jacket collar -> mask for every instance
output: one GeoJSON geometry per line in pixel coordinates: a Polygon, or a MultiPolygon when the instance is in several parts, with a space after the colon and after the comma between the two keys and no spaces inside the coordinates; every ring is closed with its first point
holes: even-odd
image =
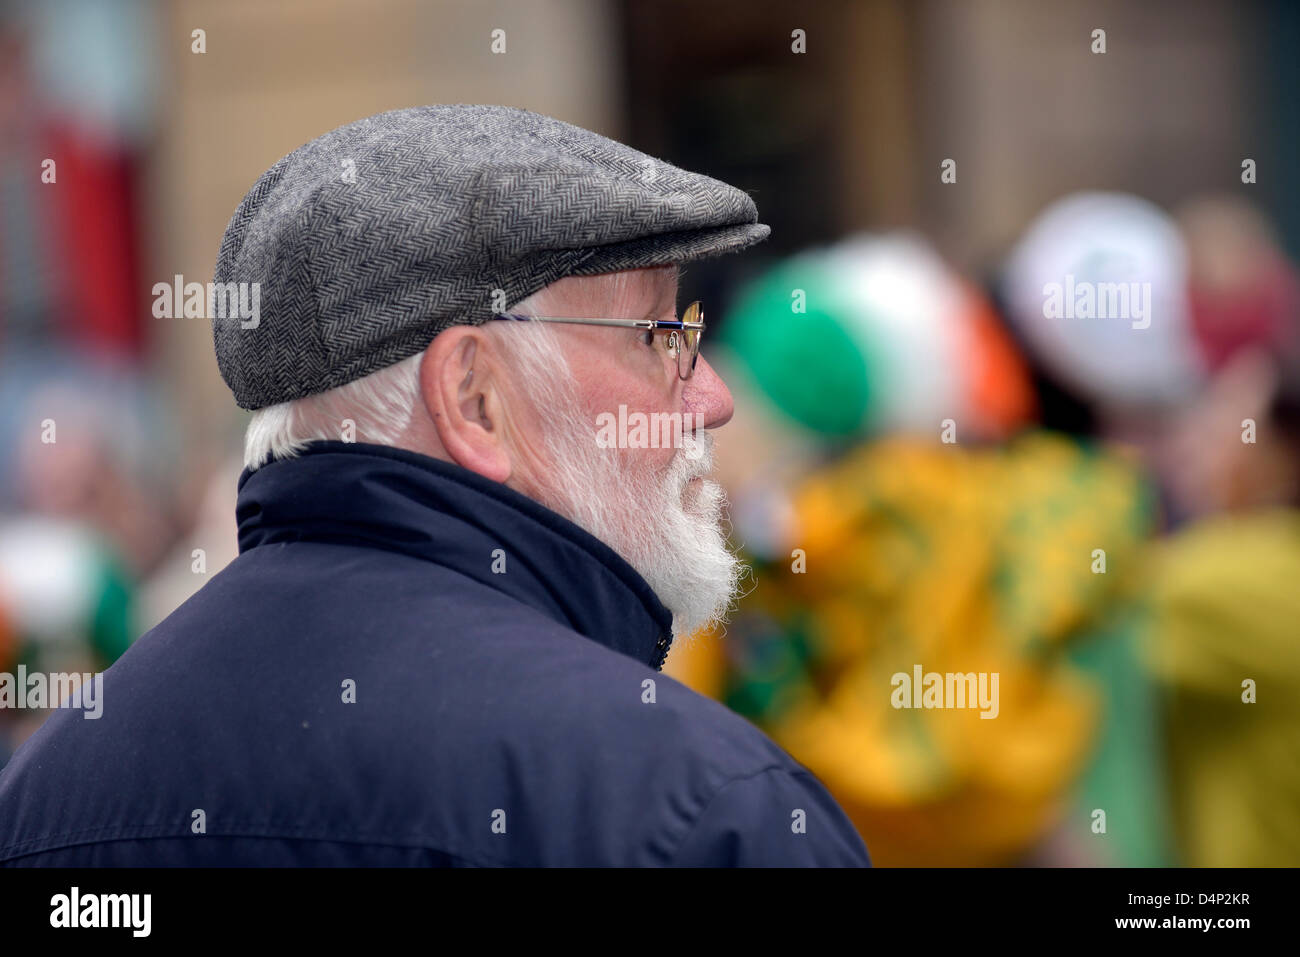
{"type": "Polygon", "coordinates": [[[516,491],[456,465],[402,449],[359,443],[312,441],[298,457],[276,460],[240,476],[236,512],[240,553],[265,544],[293,541],[343,542],[405,553],[447,567],[532,607],[590,639],[659,669],[671,644],[671,615],[642,577],[610,547],[570,521],[516,491]],[[506,574],[493,573],[494,558],[504,556],[506,574]]]}

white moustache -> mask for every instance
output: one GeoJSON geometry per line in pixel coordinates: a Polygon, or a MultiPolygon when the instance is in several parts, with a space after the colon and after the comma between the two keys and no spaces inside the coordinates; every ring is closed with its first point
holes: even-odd
{"type": "Polygon", "coordinates": [[[709,432],[699,432],[683,438],[683,447],[675,457],[674,470],[680,469],[686,471],[685,481],[698,477],[706,477],[712,473],[714,464],[714,439],[709,432]],[[683,460],[680,466],[676,459],[683,460]]]}

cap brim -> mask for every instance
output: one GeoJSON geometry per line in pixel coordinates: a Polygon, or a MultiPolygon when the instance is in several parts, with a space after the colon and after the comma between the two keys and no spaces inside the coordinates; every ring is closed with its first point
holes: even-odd
{"type": "Polygon", "coordinates": [[[603,247],[596,247],[580,264],[569,269],[568,275],[588,275],[702,260],[742,250],[767,239],[771,231],[770,226],[760,223],[747,223],[708,229],[661,234],[603,247]]]}

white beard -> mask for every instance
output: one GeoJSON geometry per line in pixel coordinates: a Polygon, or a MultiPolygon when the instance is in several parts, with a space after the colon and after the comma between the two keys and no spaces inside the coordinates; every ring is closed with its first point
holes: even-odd
{"type": "Polygon", "coordinates": [[[621,455],[618,450],[596,448],[593,427],[578,437],[598,453],[593,456],[570,455],[558,472],[559,481],[552,491],[558,501],[550,506],[609,545],[640,573],[673,616],[673,637],[684,637],[713,622],[723,620],[736,595],[745,567],[727,547],[723,515],[726,499],[722,486],[706,477],[712,470],[712,437],[706,433],[683,435],[683,446],[659,476],[636,467],[634,458],[621,455]]]}
{"type": "Polygon", "coordinates": [[[725,492],[719,484],[707,478],[713,467],[713,437],[706,432],[682,432],[682,445],[660,475],[641,466],[637,451],[598,447],[594,419],[581,415],[574,395],[559,384],[553,361],[528,370],[535,375],[541,371],[549,383],[532,378],[548,413],[545,441],[552,463],[551,475],[544,477],[538,500],[609,545],[643,577],[673,617],[672,631],[675,639],[687,637],[708,624],[724,621],[747,568],[728,548],[724,524],[725,492]]]}

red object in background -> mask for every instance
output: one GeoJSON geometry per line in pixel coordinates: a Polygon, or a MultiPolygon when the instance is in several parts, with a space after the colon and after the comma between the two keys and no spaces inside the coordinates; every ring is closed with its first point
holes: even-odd
{"type": "Polygon", "coordinates": [[[1192,282],[1189,290],[1190,320],[1199,347],[1211,372],[1218,372],[1238,351],[1248,347],[1258,347],[1276,356],[1300,330],[1300,283],[1294,271],[1286,262],[1279,259],[1260,269],[1248,284],[1215,290],[1192,282]]]}
{"type": "Polygon", "coordinates": [[[971,347],[966,358],[969,364],[969,406],[977,420],[975,424],[980,435],[992,438],[1005,438],[1031,423],[1038,415],[1037,400],[1026,363],[989,302],[967,283],[962,283],[966,296],[965,310],[968,323],[971,347]]]}
{"type": "Polygon", "coordinates": [[[139,359],[145,348],[146,287],[142,284],[139,219],[136,201],[136,157],[110,142],[98,143],[77,130],[61,126],[48,127],[43,138],[49,156],[56,161],[57,182],[49,187],[55,220],[50,231],[52,247],[49,252],[58,259],[59,300],[65,306],[58,320],[60,338],[72,345],[95,352],[139,359]]]}
{"type": "Polygon", "coordinates": [[[18,660],[18,639],[15,626],[11,620],[2,596],[0,596],[0,669],[7,669],[18,660]]]}

